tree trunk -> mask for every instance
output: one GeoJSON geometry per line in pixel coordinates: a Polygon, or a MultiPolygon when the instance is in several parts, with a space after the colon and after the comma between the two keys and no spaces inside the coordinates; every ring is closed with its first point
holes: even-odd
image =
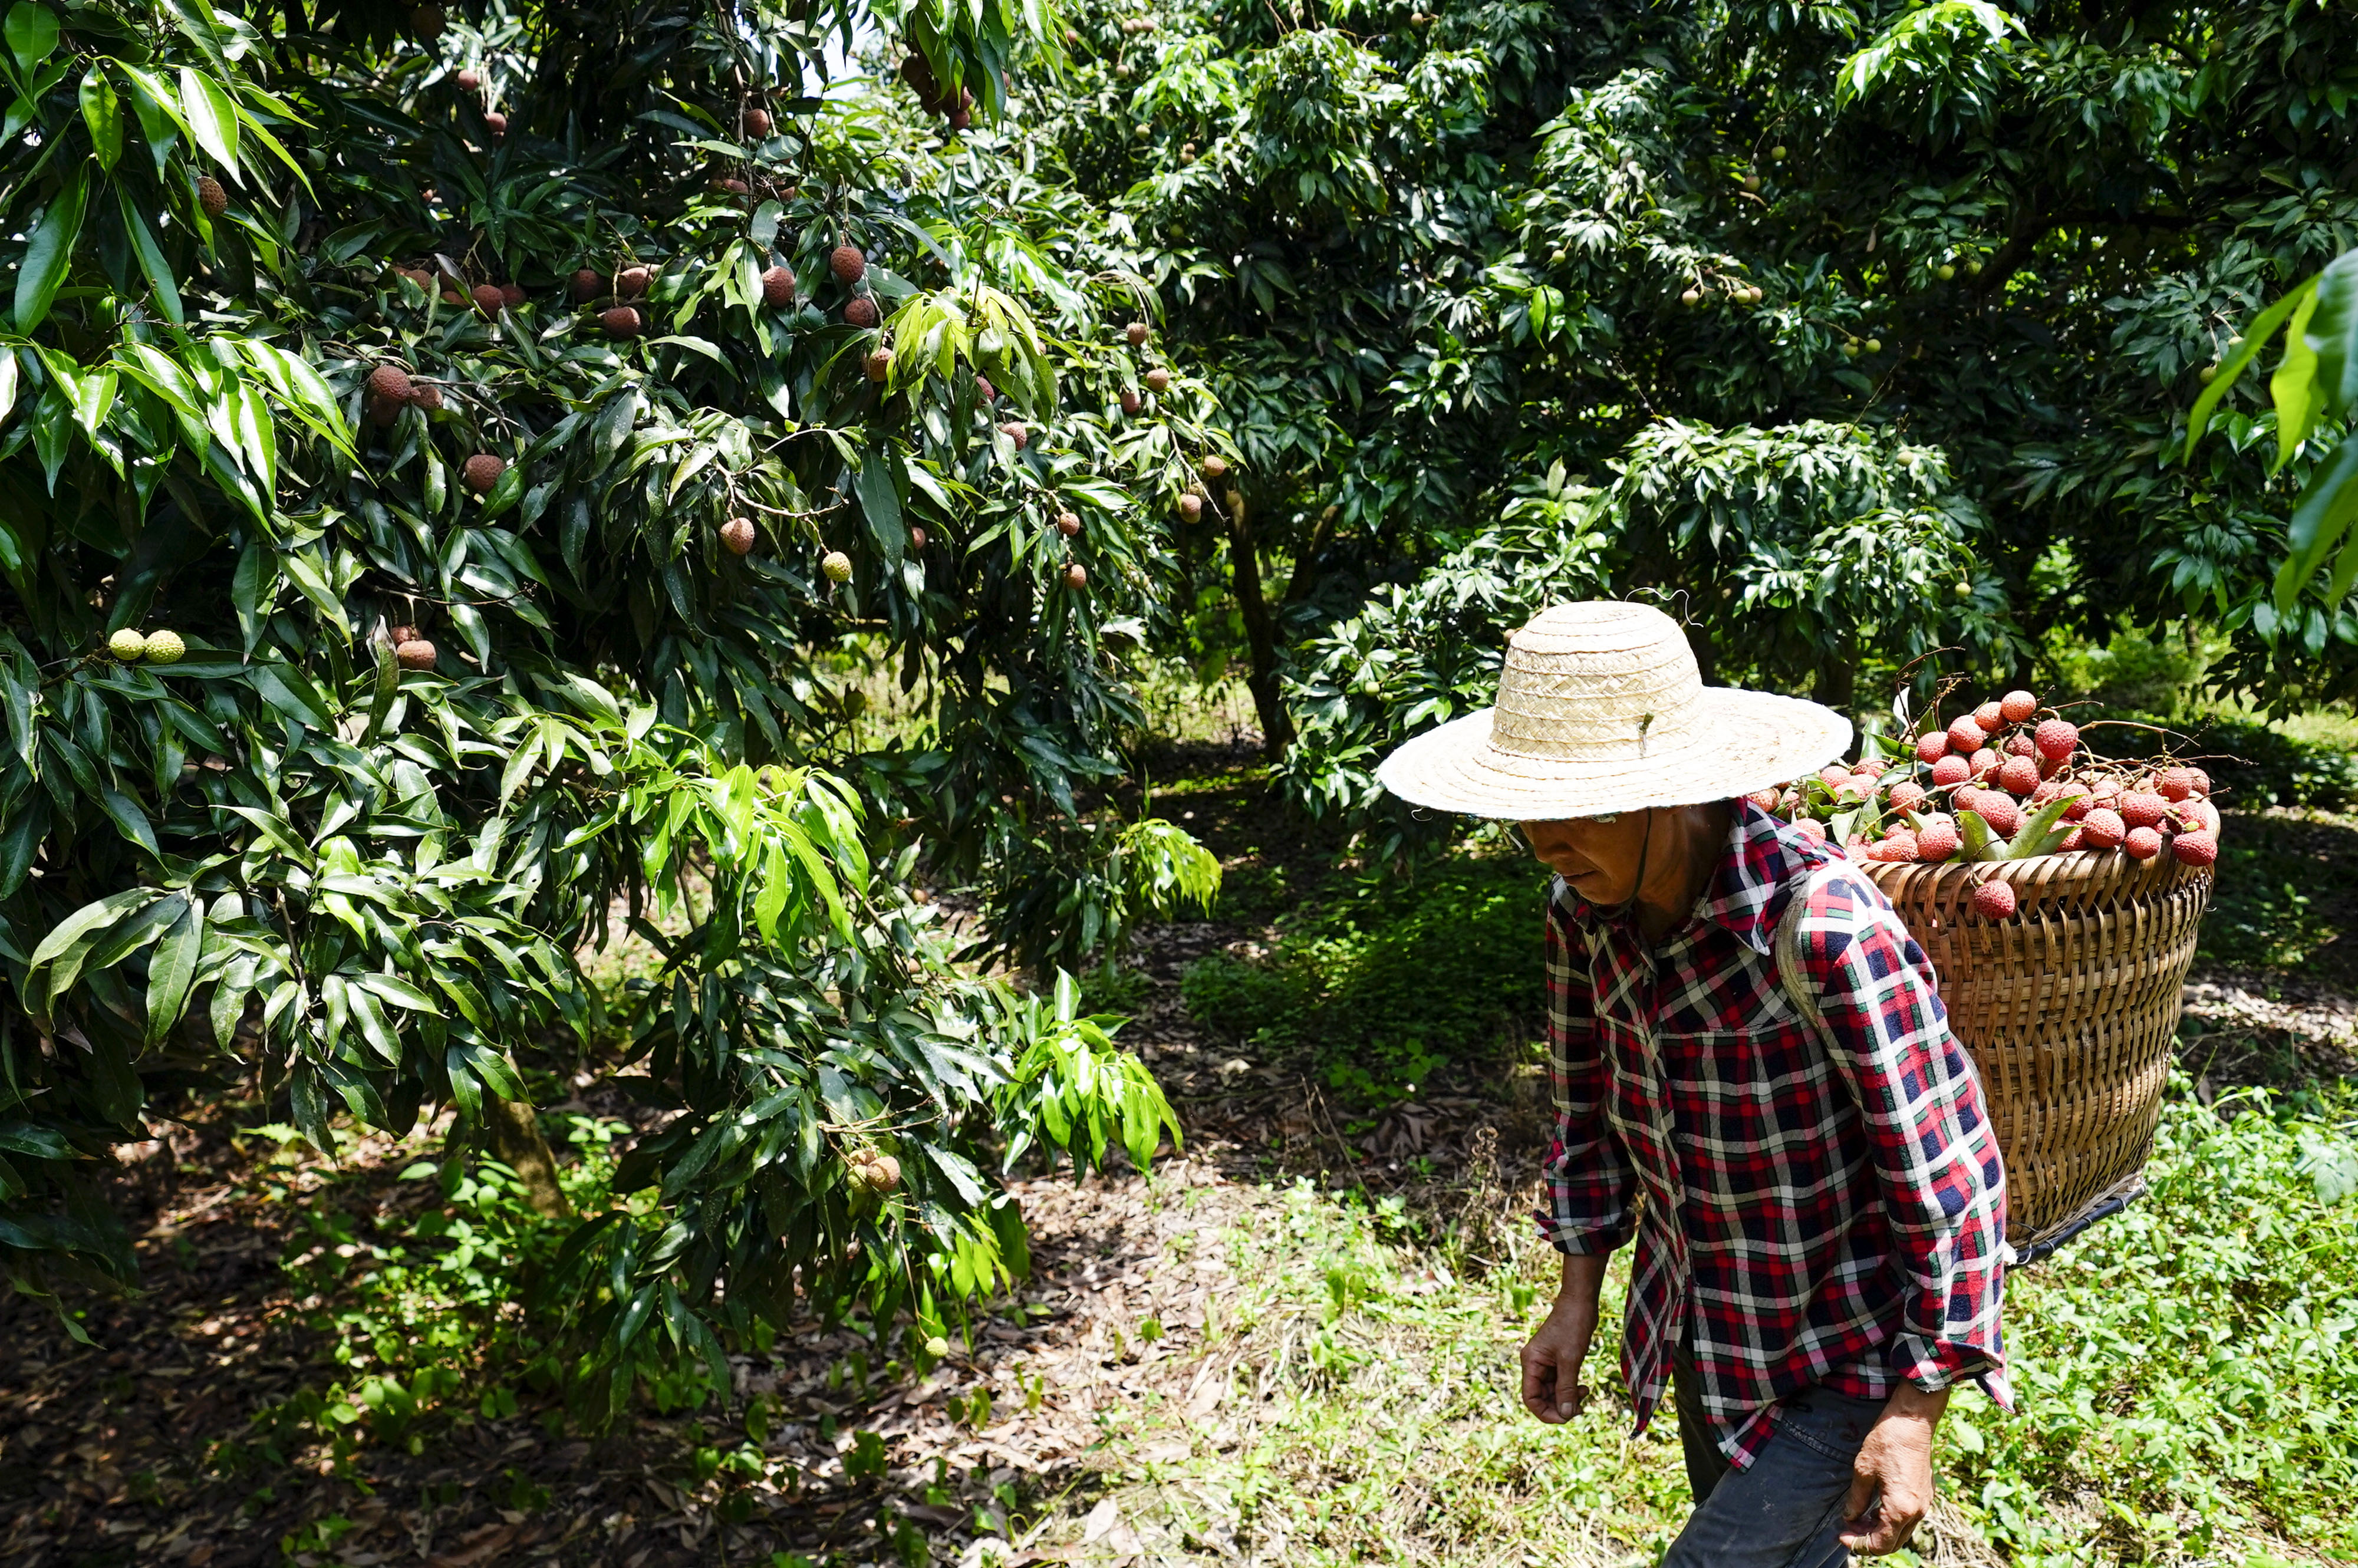
{"type": "Polygon", "coordinates": [[[546,1218],[570,1218],[575,1212],[558,1183],[552,1152],[539,1128],[533,1108],[525,1102],[505,1100],[486,1093],[482,1101],[485,1125],[496,1157],[517,1173],[523,1183],[528,1206],[536,1213],[546,1218]]]}
{"type": "Polygon", "coordinates": [[[1275,619],[1262,589],[1254,538],[1241,492],[1230,491],[1225,510],[1228,513],[1233,585],[1246,632],[1251,671],[1247,683],[1263,731],[1265,757],[1273,762],[1282,757],[1291,739],[1290,721],[1281,697],[1277,671],[1278,648],[1275,619]]]}
{"type": "Polygon", "coordinates": [[[1853,715],[1855,704],[1857,659],[1855,640],[1846,640],[1842,649],[1822,657],[1814,675],[1813,696],[1815,700],[1848,717],[1853,715]]]}

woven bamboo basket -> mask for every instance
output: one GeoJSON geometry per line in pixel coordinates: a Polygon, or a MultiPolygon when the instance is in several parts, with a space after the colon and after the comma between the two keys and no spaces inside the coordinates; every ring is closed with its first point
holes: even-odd
{"type": "Polygon", "coordinates": [[[2071,852],[1986,866],[1864,864],[1931,959],[1952,1029],[1976,1062],[2006,1164],[2009,1209],[2007,1238],[2022,1260],[2037,1259],[2140,1195],[2169,1071],[2185,979],[2212,885],[2212,869],[2184,866],[2166,853],[2144,863],[2118,852],[2071,852]],[[2005,877],[2018,895],[2018,915],[1998,923],[1982,919],[1969,909],[1976,871],[2005,877]]]}

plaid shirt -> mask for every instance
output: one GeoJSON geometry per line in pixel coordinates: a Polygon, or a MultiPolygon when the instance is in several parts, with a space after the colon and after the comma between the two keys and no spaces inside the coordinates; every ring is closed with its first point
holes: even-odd
{"type": "Polygon", "coordinates": [[[1741,800],[1726,853],[1689,921],[1651,951],[1632,925],[1553,883],[1547,956],[1556,1132],[1544,1166],[1552,1210],[1539,1216],[1544,1235],[1566,1254],[1603,1253],[1637,1238],[1621,1364],[1641,1433],[1660,1403],[1672,1348],[1691,1332],[1706,1412],[1731,1463],[1746,1467],[1772,1433],[1778,1401],[1814,1383],[1864,1400],[1886,1398],[1902,1379],[1930,1391],[1970,1376],[2009,1408],[1999,1324],[2005,1202],[2000,1157],[1974,1069],[1947,1026],[1927,959],[1877,888],[1855,871],[1825,878],[1801,914],[1800,953],[1828,1028],[1823,1039],[1802,1020],[1779,984],[1771,939],[1794,892],[1814,867],[1842,859],[1741,800]]]}

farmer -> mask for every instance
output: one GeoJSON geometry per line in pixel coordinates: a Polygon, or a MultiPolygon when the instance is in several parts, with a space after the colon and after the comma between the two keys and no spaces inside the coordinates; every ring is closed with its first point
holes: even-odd
{"type": "Polygon", "coordinates": [[[1971,1061],[1950,1032],[1927,960],[1878,890],[1824,844],[1780,824],[1744,796],[1810,773],[1848,748],[1850,722],[1823,706],[1703,684],[1682,629],[1653,608],[1591,601],[1546,610],[1510,639],[1497,705],[1414,739],[1383,762],[1380,782],[1412,804],[1515,821],[1539,859],[1553,868],[1546,948],[1556,1133],[1543,1165],[1552,1202],[1540,1225],[1563,1257],[1560,1292],[1521,1356],[1523,1404],[1549,1424],[1577,1415],[1608,1254],[1635,1238],[1620,1366],[1642,1432],[1671,1385],[1694,1509],[1662,1568],[1823,1568],[1902,1547],[1931,1503],[1933,1433],[1954,1384],[1968,1378],[2006,1403],[1999,1321],[2005,1204],[2001,1161],[1971,1061]]]}

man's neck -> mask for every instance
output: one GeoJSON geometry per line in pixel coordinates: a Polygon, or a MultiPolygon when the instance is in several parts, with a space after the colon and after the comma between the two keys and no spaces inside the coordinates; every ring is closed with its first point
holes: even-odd
{"type": "Polygon", "coordinates": [[[1650,945],[1657,945],[1686,923],[1695,904],[1709,885],[1725,849],[1733,820],[1725,802],[1653,810],[1649,827],[1645,867],[1636,903],[1639,928],[1650,945]]]}

